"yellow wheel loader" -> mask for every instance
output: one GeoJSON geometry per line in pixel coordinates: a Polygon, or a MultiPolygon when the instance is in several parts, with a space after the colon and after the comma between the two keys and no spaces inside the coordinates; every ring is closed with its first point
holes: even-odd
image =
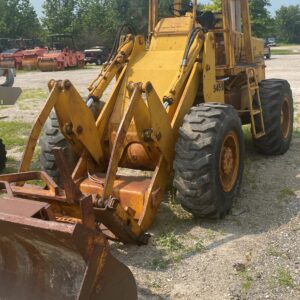
{"type": "Polygon", "coordinates": [[[244,145],[242,124],[251,124],[254,145],[259,152],[272,155],[286,153],[291,142],[293,126],[293,100],[289,84],[284,79],[265,80],[264,42],[251,36],[248,1],[222,0],[222,12],[216,13],[198,11],[197,0],[190,6],[175,0],[172,16],[158,20],[158,0],[149,0],[149,35],[146,41],[143,35],[126,34],[121,30],[109,61],[89,87],[88,101],[84,101],[70,81],[49,81],[49,98],[32,129],[18,173],[0,176],[0,183],[3,194],[0,203],[0,299],[137,299],[136,284],[130,270],[110,255],[108,239],[125,243],[146,244],[149,237],[147,231],[154,221],[174,170],[174,185],[177,190],[177,196],[186,210],[199,217],[218,218],[225,216],[230,209],[240,187],[243,173],[244,145]],[[58,185],[45,171],[29,171],[33,154],[43,128],[52,110],[55,112],[47,126],[42,155],[45,170],[58,170],[60,181],[58,185]],[[57,138],[58,128],[77,159],[75,165],[69,164],[69,154],[62,148],[61,137],[57,138]],[[113,87],[107,100],[103,101],[103,95],[109,85],[113,87]],[[32,186],[32,180],[39,180],[44,185],[32,186]]]}

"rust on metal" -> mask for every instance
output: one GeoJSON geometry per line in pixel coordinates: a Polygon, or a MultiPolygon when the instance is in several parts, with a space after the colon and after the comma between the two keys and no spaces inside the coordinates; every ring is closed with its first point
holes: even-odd
{"type": "MultiPolygon", "coordinates": [[[[143,208],[145,199],[145,195],[149,187],[151,182],[151,178],[143,177],[139,176],[118,176],[114,182],[113,193],[120,201],[122,207],[130,207],[134,209],[135,213],[134,218],[139,219],[142,213],[143,208]]],[[[95,175],[81,182],[80,187],[81,191],[85,194],[98,195],[103,196],[103,191],[105,179],[105,174],[95,174],[95,175]]]]}
{"type": "MultiPolygon", "coordinates": [[[[110,254],[108,244],[103,234],[97,232],[90,227],[93,223],[89,221],[82,224],[67,224],[42,220],[28,216],[36,212],[26,207],[27,216],[0,212],[0,299],[22,299],[26,300],[51,299],[124,299],[137,299],[137,293],[135,281],[129,269],[119,262],[110,254]]],[[[83,213],[90,219],[90,200],[87,199],[82,207],[83,213]]],[[[24,200],[22,205],[38,209],[39,205],[24,200]]],[[[15,199],[9,199],[10,202],[19,201],[15,199]]]]}
{"type": "Polygon", "coordinates": [[[75,203],[82,195],[81,191],[80,190],[74,182],[72,178],[72,171],[71,171],[64,155],[63,152],[62,148],[54,148],[53,151],[53,155],[54,153],[56,163],[60,172],[60,175],[63,181],[64,189],[66,196],[67,201],[71,203],[75,203]]]}

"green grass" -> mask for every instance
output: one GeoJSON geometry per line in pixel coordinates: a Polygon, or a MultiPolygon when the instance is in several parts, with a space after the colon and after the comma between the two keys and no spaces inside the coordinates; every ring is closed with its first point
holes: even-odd
{"type": "Polygon", "coordinates": [[[45,89],[24,89],[20,97],[17,102],[17,104],[20,110],[27,111],[29,111],[37,105],[42,101],[46,101],[46,100],[48,96],[48,91],[45,89]]]}
{"type": "Polygon", "coordinates": [[[277,50],[272,49],[272,55],[300,55],[300,52],[294,52],[293,50],[287,49],[281,49],[283,50],[279,49],[277,50]]]}
{"type": "Polygon", "coordinates": [[[286,47],[295,46],[299,46],[299,44],[292,43],[288,44],[290,43],[277,43],[278,48],[279,47],[283,47],[288,46],[286,47]]]}
{"type": "Polygon", "coordinates": [[[14,158],[9,156],[7,157],[6,168],[0,173],[5,174],[16,173],[18,170],[19,161],[18,161],[14,158]]]}
{"type": "Polygon", "coordinates": [[[10,150],[16,147],[20,147],[22,148],[24,147],[26,143],[31,130],[32,125],[28,123],[22,122],[10,122],[0,121],[0,138],[2,138],[7,150],[10,150]]]}
{"type": "Polygon", "coordinates": [[[45,85],[45,89],[25,89],[23,90],[21,95],[19,99],[19,101],[27,100],[32,99],[38,99],[47,97],[48,93],[48,92],[45,85]]]}

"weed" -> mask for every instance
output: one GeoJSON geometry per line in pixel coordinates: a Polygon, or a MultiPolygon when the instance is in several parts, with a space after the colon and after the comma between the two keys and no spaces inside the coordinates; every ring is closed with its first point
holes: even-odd
{"type": "Polygon", "coordinates": [[[291,275],[289,270],[285,268],[279,268],[277,271],[277,277],[276,279],[278,284],[283,287],[296,287],[295,283],[291,275]]]}
{"type": "Polygon", "coordinates": [[[154,258],[151,262],[151,267],[155,269],[156,270],[166,270],[168,267],[170,263],[170,260],[168,259],[163,258],[165,257],[160,257],[158,258],[154,258]]]}
{"type": "Polygon", "coordinates": [[[200,253],[204,252],[206,248],[205,247],[201,241],[197,241],[192,249],[191,249],[193,252],[200,253]]]}
{"type": "Polygon", "coordinates": [[[243,290],[245,290],[247,293],[250,290],[253,284],[253,278],[250,274],[248,269],[246,267],[245,270],[241,271],[238,272],[238,276],[241,278],[242,284],[241,282],[243,290]]]}
{"type": "Polygon", "coordinates": [[[245,275],[242,283],[242,287],[245,291],[249,291],[251,288],[253,284],[253,279],[250,275],[246,275],[246,277],[245,275]]]}
{"type": "Polygon", "coordinates": [[[278,257],[285,257],[286,255],[279,249],[273,246],[274,247],[269,247],[267,250],[267,254],[271,256],[278,257]]]}
{"type": "Polygon", "coordinates": [[[183,248],[183,245],[172,231],[171,233],[165,234],[159,237],[156,241],[157,245],[161,247],[166,251],[168,252],[172,252],[177,251],[183,248]]]}
{"type": "Polygon", "coordinates": [[[252,147],[252,136],[251,125],[245,125],[244,127],[243,125],[243,130],[245,142],[246,147],[252,147]]]}
{"type": "Polygon", "coordinates": [[[210,240],[214,240],[216,237],[217,233],[213,230],[209,228],[208,230],[207,228],[207,236],[210,240]]]}
{"type": "Polygon", "coordinates": [[[179,239],[173,232],[167,234],[163,234],[155,240],[156,244],[160,250],[161,256],[154,258],[151,262],[151,267],[157,270],[163,270],[167,268],[171,264],[175,265],[181,262],[185,258],[189,256],[197,253],[201,253],[205,251],[205,247],[201,241],[196,241],[193,246],[186,245],[182,242],[179,239]]]}
{"type": "Polygon", "coordinates": [[[289,187],[285,187],[287,188],[282,189],[279,193],[277,197],[279,201],[280,200],[285,200],[292,197],[295,197],[296,195],[293,189],[289,187]]]}
{"type": "Polygon", "coordinates": [[[45,187],[46,183],[45,185],[44,181],[40,180],[30,180],[32,181],[27,181],[26,184],[33,185],[41,187],[45,187]]]}
{"type": "Polygon", "coordinates": [[[151,287],[154,288],[161,288],[161,286],[160,282],[156,281],[155,281],[151,283],[151,287]]]}

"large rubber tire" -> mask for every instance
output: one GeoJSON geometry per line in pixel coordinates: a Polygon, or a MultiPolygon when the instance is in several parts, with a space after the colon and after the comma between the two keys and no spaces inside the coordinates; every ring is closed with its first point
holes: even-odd
{"type": "Polygon", "coordinates": [[[2,139],[0,139],[0,171],[3,171],[5,169],[7,160],[6,154],[7,154],[5,147],[5,146],[2,139]]]}
{"type": "MultiPolygon", "coordinates": [[[[260,94],[264,120],[266,134],[264,137],[257,139],[253,138],[254,148],[260,153],[268,155],[281,155],[287,152],[290,146],[293,132],[294,112],[292,92],[289,84],[286,80],[274,79],[268,79],[270,80],[265,80],[260,83],[260,94]],[[287,111],[289,115],[289,121],[282,123],[282,120],[286,120],[288,119],[283,117],[287,111]]],[[[259,128],[259,120],[256,126],[259,128]]]]}
{"type": "Polygon", "coordinates": [[[12,70],[13,69],[7,69],[6,79],[4,83],[2,84],[1,85],[1,86],[6,87],[12,87],[14,84],[14,74],[12,70]]]}
{"type": "Polygon", "coordinates": [[[58,147],[63,148],[65,156],[70,167],[74,166],[77,160],[76,156],[62,134],[60,130],[57,118],[55,113],[52,111],[46,123],[44,128],[44,132],[39,142],[41,149],[40,161],[42,169],[59,185],[61,186],[63,182],[58,169],[56,165],[54,155],[52,152],[53,148],[58,147]]]}
{"type": "Polygon", "coordinates": [[[180,128],[178,141],[176,147],[176,155],[174,163],[175,176],[174,181],[174,186],[177,190],[177,198],[181,203],[183,208],[197,217],[215,219],[224,217],[231,209],[234,201],[238,194],[242,179],[244,164],[244,139],[240,119],[237,113],[233,107],[221,104],[201,104],[196,107],[193,107],[190,112],[185,118],[182,127],[180,128]],[[228,139],[228,135],[234,133],[239,149],[235,152],[239,157],[236,161],[235,175],[231,189],[226,192],[221,182],[220,169],[221,152],[224,153],[223,150],[224,141],[228,139]]]}

